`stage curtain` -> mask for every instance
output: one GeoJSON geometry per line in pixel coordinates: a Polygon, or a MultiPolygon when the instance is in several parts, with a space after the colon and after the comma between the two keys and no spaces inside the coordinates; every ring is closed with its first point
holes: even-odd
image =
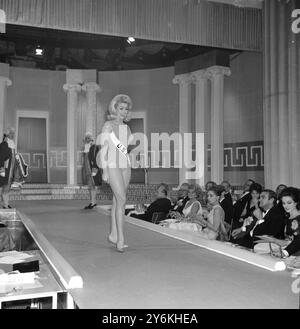
{"type": "Polygon", "coordinates": [[[265,187],[274,188],[281,183],[288,185],[299,186],[300,178],[300,113],[299,109],[300,101],[300,83],[299,85],[300,71],[299,61],[300,55],[300,34],[293,33],[291,27],[293,20],[291,16],[292,11],[296,8],[300,8],[296,0],[282,1],[265,1],[263,12],[264,12],[264,93],[264,157],[265,187]]]}
{"type": "Polygon", "coordinates": [[[262,51],[262,10],[257,8],[242,8],[217,2],[192,0],[0,0],[0,8],[6,12],[7,23],[33,26],[120,36],[127,36],[131,35],[137,38],[195,44],[234,49],[262,51]]]}

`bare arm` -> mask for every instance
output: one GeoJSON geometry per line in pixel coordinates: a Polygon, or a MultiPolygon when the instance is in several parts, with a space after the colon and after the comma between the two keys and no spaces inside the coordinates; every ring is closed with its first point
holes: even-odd
{"type": "Polygon", "coordinates": [[[194,205],[193,203],[192,208],[188,217],[194,218],[194,216],[195,218],[201,206],[200,203],[196,202],[194,202],[194,205]]]}
{"type": "MultiPolygon", "coordinates": [[[[215,209],[214,208],[213,217],[213,223],[212,225],[209,221],[205,221],[205,225],[210,229],[215,232],[218,232],[218,229],[221,223],[222,210],[219,208],[215,209]]],[[[201,220],[200,223],[202,222],[203,225],[203,220],[201,220]]]]}
{"type": "Polygon", "coordinates": [[[112,130],[112,128],[109,122],[105,122],[100,135],[98,136],[96,141],[96,145],[100,146],[100,150],[99,153],[100,161],[98,157],[97,166],[103,169],[103,179],[104,181],[108,181],[107,177],[108,177],[107,165],[108,157],[108,149],[109,145],[108,142],[109,134],[112,130]]]}

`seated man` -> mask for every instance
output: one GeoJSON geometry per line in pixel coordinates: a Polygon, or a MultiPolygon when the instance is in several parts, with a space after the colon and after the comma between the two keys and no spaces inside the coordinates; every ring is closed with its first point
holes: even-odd
{"type": "Polygon", "coordinates": [[[240,219],[243,211],[246,205],[249,201],[251,199],[251,195],[249,191],[250,190],[250,186],[255,182],[249,178],[244,184],[243,189],[243,193],[241,197],[236,201],[233,207],[233,227],[234,229],[239,227],[240,225],[240,219]]]}
{"type": "Polygon", "coordinates": [[[178,191],[178,198],[177,200],[173,205],[169,213],[171,217],[174,217],[176,212],[177,213],[182,214],[182,212],[186,204],[189,199],[188,195],[189,191],[189,185],[188,183],[185,183],[181,184],[180,188],[178,191]]]}
{"type": "Polygon", "coordinates": [[[267,235],[272,236],[279,239],[284,237],[284,230],[286,221],[284,211],[283,213],[282,208],[278,207],[276,202],[277,200],[275,191],[264,189],[260,195],[259,204],[259,208],[255,209],[252,216],[245,219],[242,226],[233,230],[232,235],[232,242],[243,246],[252,249],[254,245],[255,240],[259,240],[258,236],[263,235],[267,235]]]}
{"type": "Polygon", "coordinates": [[[162,183],[158,186],[157,191],[157,199],[149,205],[149,206],[145,212],[145,213],[141,214],[137,214],[131,211],[128,215],[132,217],[141,219],[147,221],[151,222],[152,220],[153,213],[157,212],[161,212],[166,214],[170,211],[171,207],[171,202],[167,197],[168,191],[168,187],[167,185],[162,183]]]}
{"type": "Polygon", "coordinates": [[[230,193],[230,189],[231,187],[229,182],[227,181],[223,181],[221,184],[222,187],[223,185],[224,191],[220,198],[220,204],[224,211],[225,215],[225,222],[227,222],[230,226],[232,221],[233,215],[233,205],[232,198],[230,193]]]}

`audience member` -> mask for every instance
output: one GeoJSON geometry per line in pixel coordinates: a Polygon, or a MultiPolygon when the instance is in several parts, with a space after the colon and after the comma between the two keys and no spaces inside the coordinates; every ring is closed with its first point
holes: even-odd
{"type": "Polygon", "coordinates": [[[131,211],[128,215],[132,217],[138,218],[143,220],[151,222],[153,214],[157,212],[161,213],[165,213],[167,215],[171,208],[171,202],[168,198],[168,185],[164,183],[160,183],[162,184],[159,184],[156,193],[157,193],[157,197],[155,201],[151,203],[144,213],[140,214],[136,214],[135,212],[131,211]]]}
{"type": "Polygon", "coordinates": [[[220,204],[224,211],[225,215],[225,222],[231,225],[232,220],[233,216],[233,206],[232,199],[230,191],[230,186],[229,182],[225,181],[223,181],[220,186],[224,189],[222,192],[220,199],[220,204]]]}
{"type": "Polygon", "coordinates": [[[171,211],[175,211],[181,214],[182,214],[182,211],[189,199],[188,195],[189,193],[189,185],[188,183],[185,183],[181,184],[180,188],[178,191],[178,196],[177,200],[173,206],[171,210],[171,211]]]}
{"type": "Polygon", "coordinates": [[[206,220],[201,216],[197,216],[194,220],[194,222],[199,223],[203,228],[199,233],[200,236],[212,240],[217,240],[226,241],[228,240],[227,231],[224,220],[225,216],[224,210],[222,208],[219,202],[222,193],[224,193],[224,187],[216,186],[210,188],[207,192],[208,203],[210,204],[211,208],[206,220]]]}
{"type": "Polygon", "coordinates": [[[192,218],[197,215],[201,215],[202,213],[202,207],[200,202],[199,201],[200,196],[201,198],[202,192],[202,191],[199,185],[195,184],[191,184],[189,187],[189,191],[188,196],[189,199],[185,205],[185,206],[182,211],[183,216],[180,218],[185,219],[192,218]]]}
{"type": "Polygon", "coordinates": [[[299,189],[292,187],[288,187],[282,191],[280,195],[282,204],[285,211],[288,215],[288,218],[286,222],[285,233],[285,241],[278,241],[279,245],[283,246],[283,250],[278,250],[273,253],[275,256],[282,257],[288,257],[291,255],[300,255],[300,193],[299,189]]]}
{"type": "Polygon", "coordinates": [[[251,196],[249,192],[250,187],[254,182],[253,180],[249,179],[244,183],[243,189],[243,193],[241,197],[236,201],[234,205],[233,216],[233,223],[232,227],[235,228],[239,227],[240,226],[240,222],[239,221],[241,217],[243,211],[247,203],[251,197],[251,196]]]}
{"type": "Polygon", "coordinates": [[[274,191],[268,189],[264,189],[260,195],[259,206],[253,210],[252,215],[245,219],[242,226],[236,229],[232,232],[233,242],[240,245],[244,246],[248,248],[253,248],[255,241],[259,239],[257,236],[265,235],[269,235],[278,238],[282,238],[284,234],[285,221],[285,217],[282,211],[278,208],[276,203],[277,199],[276,194],[274,191]]]}
{"type": "Polygon", "coordinates": [[[216,187],[218,185],[213,181],[209,181],[205,184],[205,188],[203,200],[204,204],[209,208],[210,205],[209,205],[207,197],[208,190],[212,188],[212,187],[216,187]]]}
{"type": "Polygon", "coordinates": [[[260,195],[262,191],[262,187],[261,185],[257,183],[252,183],[249,189],[250,197],[250,198],[246,204],[243,211],[241,215],[241,222],[243,222],[243,218],[244,219],[248,217],[251,216],[253,211],[258,208],[259,201],[260,195]]]}
{"type": "Polygon", "coordinates": [[[277,198],[277,202],[281,201],[280,200],[280,195],[283,190],[287,188],[288,187],[284,184],[279,184],[276,188],[275,193],[276,191],[277,198]]]}

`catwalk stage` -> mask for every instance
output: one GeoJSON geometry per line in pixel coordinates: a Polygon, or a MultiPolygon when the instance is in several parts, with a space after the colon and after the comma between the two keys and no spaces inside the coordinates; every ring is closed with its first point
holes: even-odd
{"type": "MultiPolygon", "coordinates": [[[[174,238],[162,234],[148,228],[153,224],[145,222],[145,228],[126,221],[125,226],[126,243],[130,246],[123,254],[116,251],[115,247],[107,242],[107,236],[109,229],[109,217],[102,209],[82,210],[86,201],[63,200],[55,201],[24,201],[13,202],[16,208],[27,216],[58,252],[74,269],[83,278],[83,288],[69,291],[75,302],[79,308],[119,309],[146,308],[176,308],[180,309],[195,308],[299,308],[298,294],[294,294],[290,288],[294,279],[288,271],[272,272],[174,238]]],[[[144,225],[139,220],[138,225],[144,225]]]]}

